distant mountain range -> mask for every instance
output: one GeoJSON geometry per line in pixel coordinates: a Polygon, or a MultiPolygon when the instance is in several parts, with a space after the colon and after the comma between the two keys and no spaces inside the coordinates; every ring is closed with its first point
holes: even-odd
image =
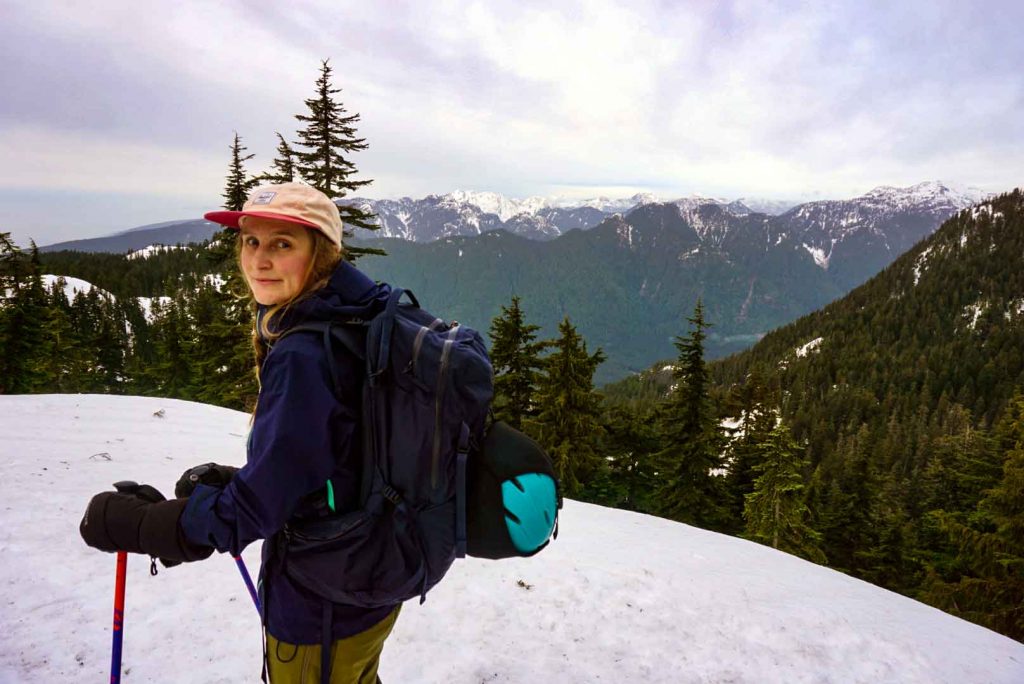
{"type": "Polygon", "coordinates": [[[455,235],[423,244],[395,238],[358,241],[388,250],[388,258],[365,257],[358,263],[369,275],[410,288],[434,310],[474,326],[486,328],[514,293],[521,297],[528,318],[552,336],[563,316],[569,315],[592,347],[602,346],[608,357],[595,379],[603,383],[647,367],[654,361],[674,356],[673,338],[687,332],[685,320],[700,297],[712,327],[706,344],[710,359],[746,348],[770,330],[823,306],[870,278],[959,210],[971,205],[976,197],[954,192],[938,182],[904,188],[879,188],[855,200],[803,204],[775,217],[753,212],[741,203],[692,198],[670,202],[643,202],[624,215],[612,215],[590,230],[572,230],[543,243],[501,229],[473,235],[455,235]]]}
{"type": "MultiPolygon", "coordinates": [[[[596,198],[587,200],[569,200],[534,197],[521,200],[508,198],[497,193],[457,191],[443,195],[429,195],[421,199],[380,200],[356,198],[337,201],[358,206],[377,215],[381,228],[375,231],[356,229],[356,239],[397,238],[422,243],[459,235],[477,235],[500,229],[533,240],[551,240],[573,229],[588,230],[615,214],[625,214],[646,204],[665,204],[648,192],[623,199],[596,198]]],[[[862,233],[860,240],[873,243],[871,226],[879,226],[882,233],[890,232],[885,226],[892,221],[909,221],[902,232],[912,237],[911,241],[886,242],[886,251],[900,253],[920,238],[932,223],[930,217],[949,213],[985,198],[979,190],[957,191],[939,182],[928,182],[906,188],[881,187],[853,200],[823,201],[796,205],[790,202],[754,199],[728,200],[694,196],[668,202],[690,212],[703,205],[719,205],[736,218],[755,213],[784,218],[808,233],[807,244],[827,267],[838,244],[840,253],[854,246],[846,234],[862,233]],[[913,216],[928,215],[922,223],[913,216]],[[833,235],[835,226],[846,228],[833,235]]],[[[42,247],[42,251],[68,250],[116,253],[135,251],[154,244],[173,245],[207,241],[217,230],[217,226],[201,219],[154,223],[106,237],[63,242],[42,247]]]]}
{"type": "Polygon", "coordinates": [[[200,243],[210,239],[214,234],[220,230],[219,226],[203,219],[187,219],[146,225],[105,237],[68,241],[40,247],[40,252],[51,252],[64,250],[97,253],[124,253],[131,252],[155,245],[170,245],[200,243]]]}

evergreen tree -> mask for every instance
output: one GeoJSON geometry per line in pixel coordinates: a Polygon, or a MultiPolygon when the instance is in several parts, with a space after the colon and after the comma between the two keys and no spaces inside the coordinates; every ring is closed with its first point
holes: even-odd
{"type": "MultiPolygon", "coordinates": [[[[346,109],[333,97],[342,90],[332,86],[330,60],[323,60],[314,97],[304,100],[309,113],[295,116],[305,127],[299,130],[295,166],[306,182],[335,200],[343,198],[349,193],[370,184],[373,180],[354,180],[358,169],[351,159],[351,154],[368,148],[365,139],[357,137],[355,125],[361,120],[359,114],[346,115],[346,109]]],[[[375,231],[379,226],[372,221],[374,215],[350,204],[338,204],[343,224],[375,231]]],[[[383,250],[351,247],[346,250],[351,259],[364,254],[384,254],[383,250]]],[[[345,231],[345,237],[351,237],[351,231],[345,231]]]]}
{"type": "Polygon", "coordinates": [[[257,180],[261,183],[269,183],[276,184],[293,182],[296,174],[295,163],[295,152],[280,133],[276,132],[279,143],[277,149],[277,156],[273,161],[271,171],[260,175],[257,180]]]}
{"type": "Polygon", "coordinates": [[[21,270],[19,264],[21,257],[21,251],[11,239],[9,233],[0,232],[0,394],[8,393],[13,371],[11,347],[14,343],[17,317],[15,305],[21,284],[21,270]]]}
{"type": "Polygon", "coordinates": [[[653,486],[655,481],[652,458],[658,447],[656,427],[652,415],[642,415],[628,409],[616,407],[607,412],[603,422],[604,437],[601,447],[601,456],[597,472],[585,491],[585,500],[607,506],[641,512],[651,512],[653,486]]]}
{"type": "Polygon", "coordinates": [[[556,472],[565,493],[570,496],[578,495],[596,469],[599,456],[599,441],[602,435],[600,416],[600,396],[593,390],[593,374],[605,357],[600,348],[593,354],[588,353],[586,345],[567,316],[559,326],[560,337],[552,342],[553,352],[544,359],[544,372],[537,393],[538,416],[526,426],[552,458],[556,472]]]}
{"type": "MultiPolygon", "coordinates": [[[[9,394],[38,392],[47,390],[47,377],[42,357],[45,353],[45,323],[48,317],[48,302],[42,279],[38,249],[32,241],[27,277],[23,282],[19,277],[9,282],[14,284],[12,295],[5,303],[0,328],[3,345],[0,361],[0,392],[9,394]]],[[[16,268],[17,258],[10,262],[16,268]]]]}
{"type": "Polygon", "coordinates": [[[242,145],[240,136],[235,131],[233,142],[231,146],[231,160],[226,181],[225,189],[222,195],[225,201],[223,206],[226,211],[240,211],[248,197],[249,192],[255,186],[256,181],[248,177],[243,164],[253,158],[253,154],[243,155],[247,148],[242,145]]]}
{"type": "Polygon", "coordinates": [[[732,419],[734,427],[728,428],[729,441],[725,451],[725,458],[728,468],[726,479],[729,510],[727,532],[737,533],[743,529],[745,498],[754,491],[755,467],[761,462],[763,454],[762,445],[767,442],[778,421],[779,411],[775,408],[761,368],[755,367],[742,384],[732,388],[726,403],[726,415],[732,419]]]}
{"type": "Polygon", "coordinates": [[[188,318],[195,337],[188,346],[188,353],[193,369],[191,394],[198,401],[243,410],[249,408],[258,390],[252,370],[252,349],[246,324],[248,307],[239,299],[218,290],[210,281],[203,283],[188,301],[188,318]]]}
{"type": "Polygon", "coordinates": [[[186,310],[187,306],[183,294],[179,292],[165,304],[153,303],[153,322],[151,328],[155,361],[146,371],[146,381],[152,388],[155,396],[185,399],[192,399],[192,363],[188,351],[191,344],[191,337],[186,310]]]}
{"type": "Polygon", "coordinates": [[[813,515],[812,527],[822,534],[822,549],[828,558],[831,567],[857,575],[864,565],[863,554],[876,546],[871,514],[872,502],[877,494],[877,481],[869,460],[874,446],[868,426],[862,425],[851,434],[854,426],[849,426],[841,432],[837,446],[827,459],[821,462],[814,473],[808,495],[808,503],[813,515]]]}
{"type": "Polygon", "coordinates": [[[44,349],[41,355],[39,370],[45,376],[48,391],[62,393],[72,393],[81,391],[88,372],[88,360],[79,335],[71,320],[71,306],[67,298],[64,278],[58,278],[50,289],[46,320],[43,326],[43,341],[44,349]]]}
{"type": "Polygon", "coordinates": [[[1017,393],[1010,404],[1005,422],[1010,426],[1001,430],[1001,436],[1011,433],[1017,434],[1012,447],[1005,455],[1002,479],[979,503],[976,514],[970,524],[961,523],[951,515],[941,515],[941,525],[958,547],[962,570],[960,578],[953,581],[945,581],[933,570],[924,586],[924,599],[947,611],[991,628],[1019,641],[1024,641],[1024,395],[1017,393]]]}
{"type": "Polygon", "coordinates": [[[803,471],[807,463],[785,424],[780,422],[769,434],[760,447],[762,457],[753,470],[757,475],[752,493],[746,495],[744,513],[747,537],[781,550],[821,563],[825,563],[825,557],[818,547],[819,535],[807,524],[808,510],[803,497],[803,471]]]}
{"type": "Polygon", "coordinates": [[[693,316],[687,319],[694,327],[687,337],[677,337],[675,345],[680,353],[672,374],[676,384],[660,408],[660,429],[664,446],[656,456],[660,480],[659,513],[679,521],[712,529],[722,529],[726,524],[725,486],[721,476],[724,438],[715,418],[709,396],[703,344],[709,324],[705,322],[702,303],[698,300],[693,316]]]}
{"type": "Polygon", "coordinates": [[[534,391],[540,376],[541,361],[540,354],[546,347],[544,342],[535,341],[539,326],[525,323],[519,297],[513,295],[510,307],[502,306],[500,315],[492,320],[490,335],[492,343],[490,356],[495,372],[494,384],[495,394],[493,408],[496,419],[503,420],[517,429],[521,429],[524,418],[531,415],[534,391]]]}
{"type": "Polygon", "coordinates": [[[12,240],[9,233],[0,232],[0,301],[14,296],[19,288],[22,280],[22,270],[19,265],[22,260],[22,254],[20,249],[12,240]]]}

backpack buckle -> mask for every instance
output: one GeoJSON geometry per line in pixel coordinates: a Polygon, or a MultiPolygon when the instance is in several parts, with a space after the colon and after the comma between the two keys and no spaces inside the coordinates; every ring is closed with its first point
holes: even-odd
{"type": "Polygon", "coordinates": [[[402,497],[394,488],[389,485],[385,485],[381,492],[383,497],[397,507],[402,501],[402,497]]]}

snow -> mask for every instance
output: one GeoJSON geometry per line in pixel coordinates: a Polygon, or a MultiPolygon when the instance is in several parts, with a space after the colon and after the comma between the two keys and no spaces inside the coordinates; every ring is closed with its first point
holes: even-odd
{"type": "Polygon", "coordinates": [[[823,341],[823,337],[818,337],[811,341],[796,349],[795,353],[797,357],[805,357],[812,351],[817,350],[823,341]]]}
{"type": "Polygon", "coordinates": [[[988,304],[985,302],[980,302],[966,306],[962,316],[968,320],[967,327],[972,330],[975,329],[977,322],[981,315],[986,311],[988,304]]]}
{"type": "Polygon", "coordinates": [[[136,259],[140,258],[145,259],[161,252],[168,251],[175,249],[179,249],[184,248],[180,245],[176,245],[172,246],[166,245],[155,244],[136,251],[125,254],[127,259],[136,259]]]}
{"type": "Polygon", "coordinates": [[[518,214],[523,213],[534,214],[548,205],[548,201],[540,197],[532,197],[524,199],[508,198],[496,192],[477,192],[457,190],[442,196],[442,200],[458,203],[470,204],[478,208],[481,212],[497,215],[502,221],[506,221],[518,214]]]}
{"type": "MultiPolygon", "coordinates": [[[[918,284],[920,277],[922,268],[926,265],[928,256],[932,249],[932,247],[928,247],[920,254],[915,262],[913,269],[914,275],[914,286],[918,284]]],[[[963,239],[960,244],[963,245],[963,239]]]]}
{"type": "Polygon", "coordinates": [[[203,282],[210,285],[218,290],[222,290],[225,285],[226,285],[227,281],[222,274],[218,274],[208,274],[203,277],[203,282]]]}
{"type": "Polygon", "coordinates": [[[1024,298],[1019,298],[1009,302],[1008,304],[1007,311],[1003,314],[1007,321],[1015,317],[1021,317],[1024,313],[1024,298]]]}
{"type": "Polygon", "coordinates": [[[973,187],[960,187],[940,181],[928,181],[905,187],[879,186],[859,198],[873,203],[878,202],[893,205],[899,209],[919,205],[931,205],[942,204],[959,208],[965,208],[989,198],[992,194],[973,187]]]}
{"type": "Polygon", "coordinates": [[[93,289],[97,289],[100,295],[107,298],[112,298],[112,295],[86,281],[74,277],[46,274],[42,276],[43,287],[49,291],[59,279],[63,279],[65,284],[64,289],[65,294],[69,301],[72,301],[78,293],[87,294],[93,289]]]}
{"type": "Polygon", "coordinates": [[[154,302],[158,303],[162,306],[171,302],[171,298],[166,296],[156,297],[157,298],[139,297],[137,298],[145,319],[150,322],[154,321],[153,306],[154,302]]]}
{"type": "MultiPolygon", "coordinates": [[[[793,683],[895,682],[916,684],[1019,683],[1024,681],[1024,645],[896,594],[760,545],[648,516],[566,500],[557,541],[535,558],[500,561],[459,560],[423,606],[409,601],[382,653],[381,680],[418,683],[633,682],[676,684],[680,682],[793,683]]],[[[184,468],[208,461],[241,465],[249,416],[225,409],[168,399],[86,395],[0,396],[0,502],[0,548],[5,562],[0,566],[0,682],[39,683],[107,680],[110,660],[110,629],[115,557],[85,547],[76,528],[89,497],[123,478],[149,483],[168,493],[184,468]]],[[[229,684],[258,681],[261,653],[259,620],[230,557],[217,555],[205,561],[163,570],[150,578],[148,558],[129,558],[124,639],[124,681],[229,684]]],[[[251,573],[258,569],[258,544],[243,553],[251,573]]]]}
{"type": "Polygon", "coordinates": [[[809,245],[805,243],[802,246],[809,252],[817,265],[827,271],[830,255],[826,255],[823,249],[809,245]]]}

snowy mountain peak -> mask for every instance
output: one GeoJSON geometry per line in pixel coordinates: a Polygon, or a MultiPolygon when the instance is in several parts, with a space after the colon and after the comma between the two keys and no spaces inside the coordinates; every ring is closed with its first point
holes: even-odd
{"type": "Polygon", "coordinates": [[[523,199],[508,198],[496,192],[480,192],[457,190],[440,197],[444,201],[469,204],[475,206],[483,212],[497,215],[502,221],[506,221],[515,216],[522,213],[533,214],[548,205],[548,200],[540,197],[531,197],[523,199]]]}
{"type": "Polygon", "coordinates": [[[988,198],[992,195],[974,187],[958,188],[937,180],[924,182],[906,187],[878,186],[857,199],[872,203],[884,203],[900,208],[911,206],[942,205],[961,209],[988,198]]]}
{"type": "Polygon", "coordinates": [[[640,205],[655,203],[663,201],[654,194],[645,192],[635,194],[627,198],[611,198],[604,196],[583,199],[557,198],[550,201],[550,206],[560,208],[572,208],[589,207],[610,214],[624,214],[640,205]]]}

